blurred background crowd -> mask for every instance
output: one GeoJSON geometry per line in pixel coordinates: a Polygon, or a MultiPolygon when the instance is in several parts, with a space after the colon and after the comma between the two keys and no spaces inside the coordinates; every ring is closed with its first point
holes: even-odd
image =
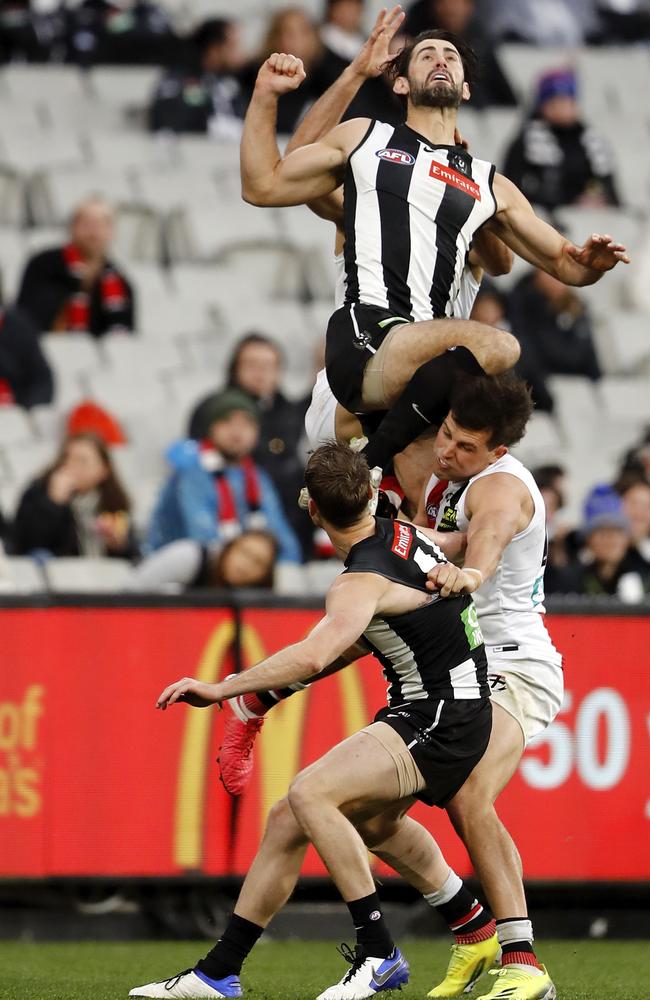
{"type": "MultiPolygon", "coordinates": [[[[54,3],[5,1],[0,2],[0,273],[0,529],[5,553],[0,564],[0,584],[5,591],[154,590],[205,587],[273,587],[280,593],[321,593],[340,567],[296,504],[306,454],[303,421],[316,371],[321,367],[327,317],[333,309],[333,230],[303,208],[258,211],[240,201],[237,146],[258,66],[273,51],[291,52],[305,61],[306,84],[280,101],[278,127],[285,137],[358,52],[380,5],[369,0],[315,0],[290,6],[246,0],[235,9],[219,0],[54,3]]],[[[642,601],[650,592],[650,113],[650,5],[641,0],[418,0],[408,7],[401,40],[429,27],[445,27],[465,37],[480,55],[481,78],[459,120],[471,152],[496,163],[550,221],[578,243],[593,231],[610,233],[627,245],[633,261],[586,290],[571,289],[518,259],[510,275],[482,284],[473,316],[513,332],[522,343],[521,373],[532,385],[536,408],[529,432],[515,453],[533,469],[547,504],[549,539],[546,591],[642,601]]],[[[367,80],[346,114],[398,122],[403,114],[386,78],[367,80]]]]}

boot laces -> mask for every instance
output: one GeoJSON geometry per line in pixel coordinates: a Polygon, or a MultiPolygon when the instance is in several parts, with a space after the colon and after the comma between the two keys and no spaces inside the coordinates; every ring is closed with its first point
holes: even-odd
{"type": "Polygon", "coordinates": [[[344,984],[350,982],[362,966],[366,960],[366,956],[361,947],[357,944],[354,951],[347,943],[342,943],[337,949],[344,959],[352,965],[343,979],[344,984]]]}

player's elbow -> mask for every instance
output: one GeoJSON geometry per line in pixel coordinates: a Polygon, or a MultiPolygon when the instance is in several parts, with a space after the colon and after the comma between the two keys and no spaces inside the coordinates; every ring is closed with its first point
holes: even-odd
{"type": "Polygon", "coordinates": [[[270,192],[250,184],[242,182],[241,195],[244,202],[257,207],[268,207],[270,204],[270,192]]]}
{"type": "Polygon", "coordinates": [[[490,263],[489,273],[493,277],[499,277],[510,273],[514,263],[514,253],[507,247],[503,244],[503,250],[490,263]]]}

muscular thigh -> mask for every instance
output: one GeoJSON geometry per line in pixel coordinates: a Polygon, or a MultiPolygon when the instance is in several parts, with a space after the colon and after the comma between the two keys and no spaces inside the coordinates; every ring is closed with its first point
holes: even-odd
{"type": "Polygon", "coordinates": [[[444,352],[457,339],[450,335],[450,329],[460,334],[461,326],[456,327],[454,320],[433,320],[400,325],[392,328],[366,366],[363,384],[363,398],[365,403],[373,408],[392,406],[402,393],[416,370],[428,361],[444,352]]]}
{"type": "Polygon", "coordinates": [[[514,774],[519,764],[524,748],[524,742],[521,728],[514,718],[497,704],[492,704],[492,728],[488,747],[484,755],[459,791],[450,802],[448,807],[450,811],[478,798],[483,801],[493,803],[514,774]]]}
{"type": "Polygon", "coordinates": [[[406,749],[404,742],[397,733],[384,723],[376,723],[343,741],[300,773],[294,780],[294,787],[299,787],[335,805],[348,815],[361,821],[363,817],[376,815],[404,797],[400,774],[395,762],[395,755],[403,753],[406,749]],[[372,733],[378,726],[381,730],[381,741],[372,733]]]}

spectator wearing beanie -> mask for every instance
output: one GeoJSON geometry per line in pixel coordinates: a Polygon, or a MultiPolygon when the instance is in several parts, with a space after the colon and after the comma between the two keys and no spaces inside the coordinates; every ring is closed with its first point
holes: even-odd
{"type": "Polygon", "coordinates": [[[301,555],[298,540],[288,521],[279,496],[270,478],[252,458],[259,436],[260,421],[258,407],[249,395],[234,388],[228,388],[214,397],[207,418],[207,432],[202,441],[186,440],[171,447],[166,455],[173,471],[161,491],[153,514],[148,537],[149,550],[155,550],[179,538],[190,538],[203,544],[219,542],[224,544],[244,531],[258,529],[269,531],[278,543],[280,561],[300,562],[301,555]]]}
{"type": "Polygon", "coordinates": [[[625,514],[620,497],[611,486],[602,485],[594,488],[586,500],[584,508],[584,520],[581,532],[583,547],[579,554],[579,558],[558,572],[554,581],[553,588],[556,592],[580,594],[590,596],[617,596],[624,601],[633,602],[643,600],[644,588],[650,584],[650,579],[643,579],[638,555],[631,547],[631,534],[629,521],[625,514]]]}
{"type": "MultiPolygon", "coordinates": [[[[235,347],[228,366],[228,385],[245,391],[256,401],[260,416],[260,435],[252,457],[269,475],[280,495],[284,509],[293,528],[299,538],[306,558],[310,554],[313,531],[310,521],[297,506],[297,497],[303,484],[304,463],[299,453],[299,443],[304,433],[304,419],[308,400],[289,401],[280,389],[285,360],[277,343],[262,334],[252,333],[244,337],[235,347]]],[[[214,400],[220,394],[212,393],[197,404],[190,419],[189,436],[199,440],[205,437],[208,429],[207,419],[214,400]]]]}
{"type": "Polygon", "coordinates": [[[610,147],[597,131],[581,120],[577,94],[576,74],[570,69],[560,69],[546,74],[539,80],[535,110],[507,152],[503,173],[516,184],[530,201],[549,210],[565,205],[583,204],[598,205],[619,205],[613,174],[613,162],[610,147]]]}
{"type": "Polygon", "coordinates": [[[31,318],[41,332],[88,332],[97,338],[109,332],[132,331],[134,327],[134,302],[132,289],[128,281],[107,256],[113,236],[114,220],[112,209],[102,198],[93,197],[85,200],[78,206],[72,218],[69,241],[65,246],[39,252],[28,262],[22,280],[17,303],[31,318]]]}

